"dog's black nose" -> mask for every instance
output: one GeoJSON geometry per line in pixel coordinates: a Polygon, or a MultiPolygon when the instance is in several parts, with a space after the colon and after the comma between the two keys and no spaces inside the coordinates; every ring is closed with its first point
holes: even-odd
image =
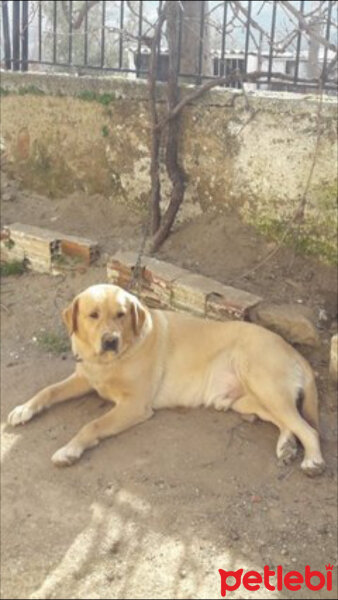
{"type": "Polygon", "coordinates": [[[117,352],[118,350],[119,343],[119,339],[117,335],[113,334],[104,334],[102,337],[102,351],[112,351],[117,352]]]}

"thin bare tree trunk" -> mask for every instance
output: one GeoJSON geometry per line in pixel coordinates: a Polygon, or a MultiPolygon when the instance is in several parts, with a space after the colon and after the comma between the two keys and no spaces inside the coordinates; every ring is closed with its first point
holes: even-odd
{"type": "Polygon", "coordinates": [[[158,126],[159,120],[156,102],[156,85],[159,50],[162,27],[166,16],[163,10],[159,16],[151,46],[151,52],[148,77],[149,95],[149,104],[152,129],[151,138],[151,166],[150,170],[151,180],[151,196],[150,200],[152,209],[151,231],[153,235],[158,231],[161,223],[161,214],[160,203],[161,197],[160,174],[160,163],[159,158],[162,130],[158,126]]]}
{"type": "MultiPolygon", "coordinates": [[[[175,118],[169,121],[168,126],[166,146],[166,158],[165,162],[167,171],[172,185],[171,195],[169,205],[162,219],[161,225],[154,236],[152,242],[151,251],[153,252],[157,250],[168,236],[175,219],[177,213],[184,197],[185,183],[185,175],[183,170],[178,161],[178,151],[180,127],[180,117],[178,114],[175,118]]],[[[178,27],[179,5],[177,2],[169,2],[166,4],[167,26],[167,35],[169,55],[168,83],[167,87],[168,109],[169,114],[174,109],[177,104],[179,99],[178,84],[178,27]]]]}

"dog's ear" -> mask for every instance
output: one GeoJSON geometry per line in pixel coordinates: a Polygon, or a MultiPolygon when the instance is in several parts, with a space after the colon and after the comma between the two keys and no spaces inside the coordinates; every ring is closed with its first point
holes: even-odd
{"type": "Polygon", "coordinates": [[[139,335],[143,326],[146,316],[146,312],[141,303],[136,299],[134,299],[131,304],[131,315],[133,332],[137,336],[139,335]]]}
{"type": "Polygon", "coordinates": [[[78,327],[79,300],[75,299],[62,313],[63,320],[67,328],[69,335],[71,335],[77,331],[78,327]]]}

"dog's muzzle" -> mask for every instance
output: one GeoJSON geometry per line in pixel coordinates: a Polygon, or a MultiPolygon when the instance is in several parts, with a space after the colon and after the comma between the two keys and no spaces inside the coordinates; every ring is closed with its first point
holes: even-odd
{"type": "Polygon", "coordinates": [[[101,344],[102,352],[112,351],[117,353],[119,348],[119,336],[115,334],[104,334],[102,337],[101,344]]]}

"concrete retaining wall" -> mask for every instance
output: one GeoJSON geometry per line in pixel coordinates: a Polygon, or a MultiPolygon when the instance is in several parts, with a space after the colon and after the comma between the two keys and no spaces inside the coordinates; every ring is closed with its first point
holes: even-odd
{"type": "MultiPolygon", "coordinates": [[[[144,207],[149,196],[150,136],[146,82],[115,77],[88,77],[27,73],[1,73],[2,107],[2,131],[1,146],[6,169],[26,186],[55,198],[81,188],[87,193],[101,193],[111,196],[112,201],[123,201],[132,206],[144,207]]],[[[299,94],[255,92],[250,97],[251,110],[246,109],[242,98],[234,91],[215,89],[184,109],[182,117],[181,159],[188,176],[186,198],[179,217],[185,219],[206,210],[221,210],[229,206],[237,208],[244,220],[254,225],[264,234],[277,239],[281,236],[305,189],[313,158],[318,132],[318,98],[299,94]]],[[[320,134],[316,163],[309,191],[305,223],[298,227],[298,250],[315,255],[327,262],[334,262],[336,255],[337,140],[336,98],[324,96],[319,124],[320,134]]],[[[170,186],[163,168],[162,187],[164,198],[168,198],[170,186]]],[[[159,104],[164,103],[163,86],[159,85],[159,104]]],[[[189,93],[189,86],[184,86],[182,94],[189,93]]]]}

